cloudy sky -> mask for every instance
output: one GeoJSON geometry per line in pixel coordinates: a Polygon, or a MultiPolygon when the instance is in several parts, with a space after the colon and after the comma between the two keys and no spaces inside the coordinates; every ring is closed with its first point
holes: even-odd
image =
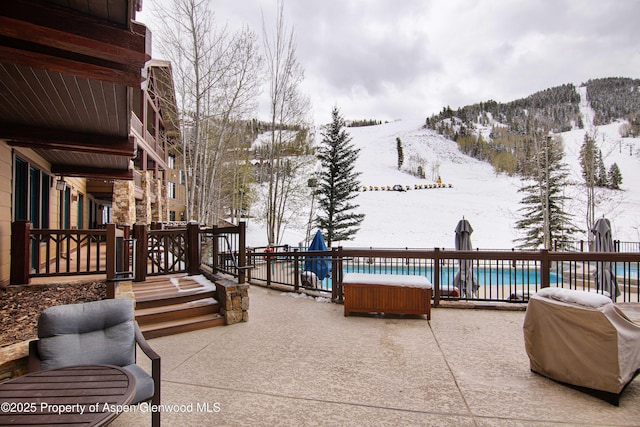
{"type": "MultiPolygon", "coordinates": [[[[304,90],[312,100],[314,117],[317,124],[329,121],[332,107],[337,104],[346,119],[374,119],[387,120],[425,117],[438,112],[445,106],[458,107],[491,99],[507,102],[547,88],[567,83],[579,84],[593,78],[618,76],[640,78],[640,0],[300,0],[284,0],[285,24],[294,29],[297,42],[297,58],[305,70],[304,90]]],[[[218,24],[236,28],[246,24],[261,36],[263,13],[267,26],[272,28],[276,20],[277,0],[209,0],[218,24]]],[[[151,12],[161,0],[143,0],[144,10],[136,17],[152,30],[156,26],[151,12]]],[[[154,43],[154,57],[161,59],[162,54],[154,43]]]]}

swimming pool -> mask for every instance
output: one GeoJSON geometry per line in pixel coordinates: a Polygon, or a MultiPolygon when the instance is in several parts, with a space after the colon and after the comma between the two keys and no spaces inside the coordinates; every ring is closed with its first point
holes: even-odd
{"type": "MultiPolygon", "coordinates": [[[[533,268],[473,268],[473,272],[480,286],[491,285],[535,285],[541,283],[540,270],[533,268]]],[[[373,265],[360,265],[358,266],[346,266],[342,272],[347,273],[400,274],[425,276],[433,282],[433,267],[416,267],[373,265]]],[[[455,276],[460,269],[456,267],[446,267],[440,269],[440,284],[453,284],[455,276]]],[[[562,282],[562,275],[551,271],[550,276],[550,282],[555,283],[562,282]]]]}

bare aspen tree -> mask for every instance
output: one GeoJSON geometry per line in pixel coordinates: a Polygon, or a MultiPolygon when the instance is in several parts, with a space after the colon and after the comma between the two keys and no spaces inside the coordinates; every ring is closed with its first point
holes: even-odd
{"type": "Polygon", "coordinates": [[[255,34],[247,28],[232,34],[224,27],[216,27],[213,13],[206,0],[175,0],[166,7],[158,10],[156,14],[163,24],[159,31],[163,52],[173,64],[175,84],[179,106],[183,145],[183,166],[186,172],[187,202],[187,219],[196,219],[202,223],[213,224],[224,207],[222,193],[224,176],[220,176],[220,166],[225,160],[226,145],[234,139],[232,123],[248,118],[253,114],[260,85],[261,58],[255,34]]]}
{"type": "Polygon", "coordinates": [[[269,165],[268,187],[265,199],[265,218],[268,244],[279,244],[287,224],[292,218],[286,215],[293,210],[286,208],[291,204],[296,202],[296,197],[308,197],[308,192],[305,188],[305,181],[300,179],[302,173],[310,173],[314,166],[314,161],[308,158],[309,147],[306,119],[310,106],[309,99],[300,93],[300,85],[304,77],[304,72],[296,57],[296,47],[293,29],[289,30],[285,27],[283,3],[279,1],[275,30],[270,38],[263,18],[264,47],[269,91],[270,126],[267,153],[269,165]]]}

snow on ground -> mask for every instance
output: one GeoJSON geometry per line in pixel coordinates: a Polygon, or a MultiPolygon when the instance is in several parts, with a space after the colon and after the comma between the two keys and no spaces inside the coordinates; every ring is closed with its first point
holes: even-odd
{"type": "MultiPolygon", "coordinates": [[[[495,174],[491,165],[474,159],[461,153],[454,142],[422,127],[423,120],[395,122],[374,126],[347,129],[355,146],[361,149],[356,168],[362,174],[359,178],[361,184],[367,186],[380,186],[433,184],[432,170],[434,165],[439,165],[439,174],[445,184],[452,184],[452,188],[423,189],[404,191],[361,191],[356,201],[360,206],[359,211],[366,215],[360,230],[353,241],[341,242],[344,247],[413,248],[454,247],[455,229],[458,221],[464,217],[469,221],[474,229],[472,240],[474,248],[489,249],[507,249],[515,246],[514,240],[521,236],[515,228],[515,222],[521,217],[518,211],[522,194],[517,191],[522,185],[519,178],[495,174]],[[427,161],[426,179],[420,179],[397,169],[396,137],[401,138],[404,154],[404,166],[408,164],[411,155],[418,155],[427,161]]],[[[640,177],[640,139],[620,138],[618,131],[620,123],[597,128],[598,143],[602,151],[607,170],[615,161],[621,169],[623,180],[622,191],[599,190],[599,196],[605,201],[598,206],[598,216],[605,215],[612,221],[614,239],[626,241],[640,241],[640,191],[637,184],[640,177]]],[[[582,181],[578,159],[585,132],[593,132],[587,125],[584,130],[575,130],[562,134],[566,153],[565,162],[571,167],[571,179],[577,183],[582,181]]],[[[572,199],[565,208],[574,215],[574,224],[585,230],[584,207],[584,190],[578,185],[566,188],[566,195],[572,199]]],[[[266,244],[266,234],[259,222],[253,219],[249,222],[247,241],[249,246],[262,246],[266,244]]],[[[289,230],[281,243],[296,246],[305,238],[306,229],[289,230]]],[[[583,112],[589,116],[584,105],[583,112]]]]}

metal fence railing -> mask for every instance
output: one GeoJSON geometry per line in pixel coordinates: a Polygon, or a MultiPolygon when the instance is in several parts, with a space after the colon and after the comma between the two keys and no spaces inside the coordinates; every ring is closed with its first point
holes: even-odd
{"type": "Polygon", "coordinates": [[[254,266],[247,263],[246,256],[245,231],[245,224],[241,222],[238,226],[218,227],[214,227],[200,230],[200,263],[209,267],[212,271],[230,275],[238,278],[239,283],[243,283],[245,274],[247,270],[254,268],[254,266]]]}
{"type": "MultiPolygon", "coordinates": [[[[592,247],[592,242],[581,240],[556,240],[554,243],[554,251],[589,252],[592,247]]],[[[634,241],[629,241],[613,240],[613,247],[615,248],[615,252],[640,252],[640,242],[634,241]]]]}
{"type": "Polygon", "coordinates": [[[334,300],[342,300],[342,277],[344,273],[355,272],[377,274],[419,275],[428,278],[434,286],[434,304],[438,304],[441,299],[454,300],[501,302],[526,302],[530,296],[541,288],[551,286],[599,292],[611,291],[609,283],[604,283],[601,278],[605,269],[610,271],[620,295],[609,295],[619,302],[640,302],[638,290],[638,272],[640,268],[640,252],[606,253],[579,252],[521,251],[478,251],[387,249],[360,249],[342,248],[326,251],[285,250],[282,246],[265,252],[265,248],[255,248],[247,252],[248,262],[257,266],[251,273],[249,280],[253,283],[284,286],[296,290],[304,289],[331,294],[334,300]],[[308,280],[309,275],[304,266],[305,262],[311,255],[331,259],[332,271],[330,276],[322,280],[308,280]],[[456,276],[460,271],[461,262],[465,264],[475,280],[477,287],[456,281],[456,276]]]}

